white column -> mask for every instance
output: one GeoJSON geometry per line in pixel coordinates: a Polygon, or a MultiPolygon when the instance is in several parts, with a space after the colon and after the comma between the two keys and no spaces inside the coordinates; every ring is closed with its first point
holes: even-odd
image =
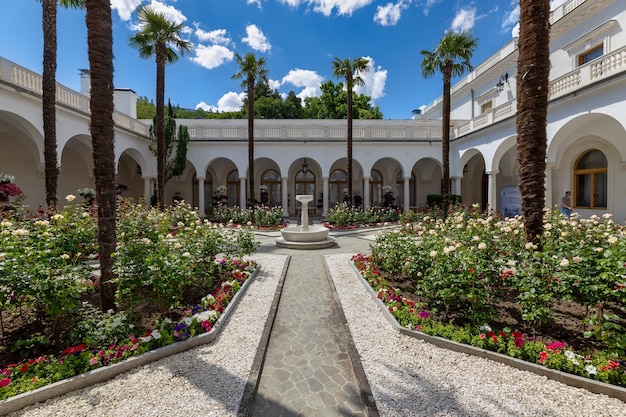
{"type": "Polygon", "coordinates": [[[552,208],[553,204],[552,175],[552,171],[553,163],[547,163],[545,173],[545,207],[552,208]]]}
{"type": "Polygon", "coordinates": [[[494,170],[486,172],[488,176],[488,209],[495,211],[497,208],[497,198],[498,198],[496,185],[496,177],[499,172],[498,170],[494,170]]]}
{"type": "Polygon", "coordinates": [[[363,207],[365,211],[370,205],[370,185],[369,180],[370,182],[371,177],[367,176],[363,178],[364,183],[363,187],[363,207]]]}
{"type": "Polygon", "coordinates": [[[281,201],[283,213],[283,217],[288,217],[289,215],[288,198],[288,177],[281,177],[281,201]]]}
{"type": "MultiPolygon", "coordinates": [[[[239,199],[241,208],[246,208],[247,206],[246,193],[246,177],[241,177],[239,178],[240,182],[240,197],[239,199]]],[[[253,198],[253,197],[254,196],[250,197],[253,198]]]]}
{"type": "Polygon", "coordinates": [[[202,178],[198,177],[198,208],[200,217],[204,217],[206,216],[205,211],[205,203],[204,184],[205,178],[202,178]]]}
{"type": "Polygon", "coordinates": [[[404,203],[404,212],[406,213],[410,211],[410,177],[403,177],[403,186],[404,200],[403,205],[404,203]]]}
{"type": "Polygon", "coordinates": [[[323,203],[322,216],[326,216],[328,215],[329,207],[329,177],[325,176],[324,178],[323,176],[323,203]]]}
{"type": "Polygon", "coordinates": [[[461,191],[462,193],[461,186],[461,181],[463,177],[461,176],[455,176],[453,177],[452,178],[452,194],[458,195],[461,196],[461,191]]]}
{"type": "Polygon", "coordinates": [[[152,179],[147,177],[145,177],[144,179],[143,177],[144,183],[144,190],[145,204],[149,207],[150,205],[152,193],[152,189],[151,185],[152,183],[152,179]]]}

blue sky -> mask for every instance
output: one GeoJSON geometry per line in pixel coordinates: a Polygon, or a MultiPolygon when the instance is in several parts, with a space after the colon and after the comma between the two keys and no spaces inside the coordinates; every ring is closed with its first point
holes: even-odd
{"type": "MultiPolygon", "coordinates": [[[[370,95],[387,119],[410,119],[412,110],[431,103],[441,94],[442,82],[439,75],[427,80],[421,74],[421,50],[432,50],[446,31],[471,30],[480,41],[472,62],[477,65],[513,38],[519,17],[518,0],[213,0],[111,0],[113,20],[115,67],[115,88],[132,88],[139,96],[155,98],[155,64],[153,59],[142,59],[128,43],[128,39],[137,29],[136,7],[140,4],[148,5],[165,14],[171,20],[185,25],[184,37],[194,45],[193,52],[166,68],[166,98],[183,107],[229,111],[238,109],[244,96],[239,81],[230,78],[238,69],[233,57],[234,51],[243,56],[247,51],[266,58],[272,87],[285,94],[292,90],[301,98],[320,95],[319,87],[325,80],[341,81],[333,76],[331,62],[336,58],[366,57],[370,59],[370,71],[361,77],[367,82],[358,92],[370,95]]],[[[0,56],[40,73],[42,66],[41,4],[35,0],[3,0],[0,20],[0,56]]],[[[88,68],[86,31],[83,11],[58,9],[58,58],[57,81],[75,90],[80,90],[79,68],[88,68]]],[[[552,0],[554,7],[565,0],[552,0]]]]}

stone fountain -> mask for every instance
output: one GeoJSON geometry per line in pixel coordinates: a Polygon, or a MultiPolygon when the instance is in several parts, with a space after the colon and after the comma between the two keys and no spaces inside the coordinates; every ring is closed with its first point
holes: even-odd
{"type": "Polygon", "coordinates": [[[336,245],[334,237],[328,237],[329,229],[321,225],[309,225],[308,210],[308,204],[314,199],[313,195],[297,195],[296,200],[300,202],[302,206],[301,217],[301,221],[299,226],[290,226],[281,230],[282,238],[276,239],[276,246],[294,249],[317,249],[326,248],[336,245]]]}

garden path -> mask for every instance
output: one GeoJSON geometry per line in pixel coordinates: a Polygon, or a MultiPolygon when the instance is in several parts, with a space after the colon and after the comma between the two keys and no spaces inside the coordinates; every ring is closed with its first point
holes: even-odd
{"type": "Polygon", "coordinates": [[[328,254],[369,252],[372,230],[367,233],[332,233],[338,244],[334,247],[321,250],[298,250],[277,248],[274,242],[276,233],[257,234],[257,239],[261,244],[257,252],[291,255],[265,354],[263,362],[257,365],[261,374],[258,381],[256,393],[248,411],[252,417],[323,416],[378,416],[370,390],[333,285],[327,272],[323,256],[328,254]]]}

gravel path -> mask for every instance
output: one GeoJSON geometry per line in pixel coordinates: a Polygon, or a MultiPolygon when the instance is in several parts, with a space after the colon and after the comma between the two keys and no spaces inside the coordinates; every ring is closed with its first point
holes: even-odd
{"type": "MultiPolygon", "coordinates": [[[[380,414],[384,417],[421,416],[474,416],[481,417],[504,416],[578,417],[583,416],[626,416],[626,404],[616,399],[568,386],[537,375],[484,359],[443,349],[401,334],[393,330],[359,280],[349,263],[350,254],[338,254],[325,257],[380,414]]],[[[116,416],[236,416],[239,404],[287,256],[258,254],[253,257],[261,264],[261,270],[246,292],[216,340],[211,344],[143,366],[106,382],[23,409],[10,416],[116,416]]]]}
{"type": "Polygon", "coordinates": [[[397,417],[408,416],[476,416],[480,417],[503,416],[579,417],[584,416],[626,416],[626,404],[617,399],[595,394],[495,362],[481,358],[446,350],[401,334],[393,330],[361,283],[348,262],[350,255],[327,255],[326,259],[367,377],[371,387],[381,416],[397,417]]]}
{"type": "Polygon", "coordinates": [[[46,417],[61,416],[117,417],[178,416],[214,416],[219,417],[236,416],[244,389],[271,305],[287,255],[255,255],[254,259],[261,265],[261,269],[216,339],[212,344],[196,348],[138,368],[104,383],[69,393],[46,402],[22,409],[10,416],[46,417]]]}

